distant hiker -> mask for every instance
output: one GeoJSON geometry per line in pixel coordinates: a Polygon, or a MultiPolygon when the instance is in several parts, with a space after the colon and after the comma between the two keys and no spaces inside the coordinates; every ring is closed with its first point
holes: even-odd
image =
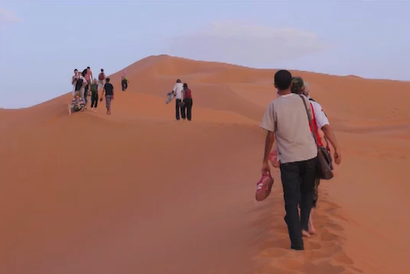
{"type": "MultiPolygon", "coordinates": [[[[176,120],[180,120],[180,116],[182,116],[182,110],[181,105],[183,93],[183,85],[180,79],[178,79],[177,78],[176,83],[172,91],[176,99],[175,102],[176,116],[176,120]]],[[[184,116],[183,117],[184,119],[184,116]]]]}
{"type": "Polygon", "coordinates": [[[192,107],[193,103],[192,94],[191,90],[188,88],[188,84],[184,82],[183,87],[183,98],[182,115],[181,115],[184,120],[186,115],[187,120],[191,121],[192,115],[192,107]]]}
{"type": "Polygon", "coordinates": [[[93,84],[92,83],[90,88],[91,94],[91,110],[96,109],[98,104],[98,84],[97,79],[94,79],[93,84]]]}
{"type": "MultiPolygon", "coordinates": [[[[335,135],[330,125],[328,118],[323,109],[321,105],[310,97],[310,93],[309,84],[300,77],[295,77],[293,81],[293,86],[297,86],[297,88],[291,90],[293,92],[305,95],[309,100],[312,111],[312,120],[315,134],[320,145],[327,148],[330,153],[329,141],[334,149],[334,159],[335,163],[339,165],[341,162],[341,154],[339,145],[335,135]]],[[[320,183],[320,179],[316,177],[315,181],[313,203],[312,207],[316,208],[317,203],[318,199],[318,188],[320,183]]],[[[312,213],[311,211],[309,222],[309,234],[315,234],[316,232],[313,224],[312,213]]]]}
{"type": "MultiPolygon", "coordinates": [[[[310,212],[312,207],[314,190],[315,177],[318,160],[317,159],[317,147],[308,125],[308,119],[303,99],[309,106],[307,97],[291,93],[292,80],[292,76],[290,72],[286,70],[280,70],[275,73],[274,80],[275,86],[278,90],[280,96],[272,101],[268,106],[264,115],[260,126],[267,131],[262,169],[262,174],[270,174],[269,157],[274,141],[277,141],[278,153],[280,160],[281,179],[283,188],[286,214],[285,218],[291,243],[291,249],[298,250],[304,250],[304,243],[302,237],[302,229],[307,234],[310,212]],[[300,217],[298,210],[300,204],[300,217]]],[[[308,114],[312,114],[311,109],[308,114]]]]}
{"type": "Polygon", "coordinates": [[[101,71],[98,77],[98,89],[99,91],[103,89],[105,82],[106,77],[104,71],[104,69],[101,69],[101,71]]]}
{"type": "Polygon", "coordinates": [[[85,107],[85,103],[83,99],[81,98],[79,93],[77,92],[76,92],[73,99],[72,98],[72,103],[68,105],[69,116],[70,114],[71,116],[72,111],[75,112],[84,111],[85,107]]]}
{"type": "Polygon", "coordinates": [[[86,80],[87,73],[83,74],[85,73],[83,71],[82,76],[83,76],[85,80],[84,93],[84,100],[87,106],[88,101],[89,91],[89,83],[87,79],[86,80]]]}
{"type": "Polygon", "coordinates": [[[82,74],[79,74],[76,83],[75,90],[77,93],[78,91],[80,96],[85,102],[84,94],[85,96],[85,91],[86,81],[82,74]]]}
{"type": "Polygon", "coordinates": [[[128,87],[128,83],[129,81],[127,77],[126,76],[126,71],[124,71],[123,75],[121,77],[121,81],[122,91],[125,91],[128,87]]]}
{"type": "Polygon", "coordinates": [[[106,82],[104,86],[102,94],[100,100],[101,102],[103,99],[105,94],[106,105],[107,111],[107,115],[111,115],[111,103],[113,99],[114,101],[114,88],[112,84],[110,82],[110,78],[106,78],[106,82]]]}
{"type": "Polygon", "coordinates": [[[79,79],[79,74],[77,69],[74,69],[74,75],[72,77],[71,82],[73,87],[72,94],[73,98],[75,96],[76,88],[76,84],[78,77],[79,79]]]}
{"type": "Polygon", "coordinates": [[[89,66],[88,66],[86,70],[86,74],[85,77],[90,87],[91,85],[91,84],[94,78],[93,77],[92,71],[91,70],[89,66]]]}

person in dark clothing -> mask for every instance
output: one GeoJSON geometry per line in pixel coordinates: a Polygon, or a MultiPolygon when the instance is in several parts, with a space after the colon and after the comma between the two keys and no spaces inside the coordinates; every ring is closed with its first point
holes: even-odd
{"type": "Polygon", "coordinates": [[[106,105],[107,111],[107,115],[111,115],[111,103],[113,99],[114,101],[114,88],[112,84],[110,82],[110,78],[106,78],[106,82],[103,89],[100,101],[102,101],[105,94],[106,105]]]}
{"type": "Polygon", "coordinates": [[[97,108],[98,104],[98,82],[96,78],[95,78],[92,85],[90,86],[91,96],[91,111],[94,107],[94,111],[97,108]]]}
{"type": "Polygon", "coordinates": [[[187,118],[187,120],[191,121],[192,117],[192,107],[193,103],[192,94],[191,90],[188,88],[188,84],[184,82],[183,87],[183,96],[184,96],[182,108],[182,115],[181,115],[183,119],[187,118]]]}
{"type": "MultiPolygon", "coordinates": [[[[86,84],[84,88],[84,101],[87,106],[88,101],[88,97],[89,85],[88,81],[86,80],[86,84]]],[[[86,69],[81,73],[84,78],[86,79],[87,72],[86,73],[87,69],[86,69]]]]}

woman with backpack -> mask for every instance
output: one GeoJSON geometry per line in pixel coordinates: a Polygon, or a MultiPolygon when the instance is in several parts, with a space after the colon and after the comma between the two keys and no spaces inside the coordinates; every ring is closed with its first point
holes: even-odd
{"type": "Polygon", "coordinates": [[[183,86],[183,98],[184,96],[182,109],[183,115],[182,114],[183,119],[185,116],[187,119],[187,120],[191,121],[192,117],[192,108],[193,104],[192,93],[190,89],[189,88],[187,83],[184,83],[183,86]]]}

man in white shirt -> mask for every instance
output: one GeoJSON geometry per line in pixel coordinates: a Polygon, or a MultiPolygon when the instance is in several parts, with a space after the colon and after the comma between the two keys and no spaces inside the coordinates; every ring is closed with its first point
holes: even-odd
{"type": "Polygon", "coordinates": [[[176,83],[172,91],[176,99],[176,105],[175,103],[176,113],[176,120],[180,120],[181,115],[184,120],[185,118],[185,116],[183,111],[182,110],[181,103],[183,99],[183,85],[180,79],[177,79],[176,83]]]}
{"type": "Polygon", "coordinates": [[[304,250],[304,245],[302,237],[302,230],[307,232],[310,213],[312,207],[317,164],[317,147],[314,139],[309,127],[309,123],[307,113],[311,116],[311,109],[306,110],[303,100],[310,106],[306,97],[291,93],[292,80],[292,76],[290,72],[286,70],[280,70],[276,72],[274,79],[275,86],[278,90],[280,96],[272,101],[268,106],[264,115],[260,126],[267,131],[262,169],[262,174],[270,174],[269,159],[269,155],[275,140],[277,143],[278,156],[281,162],[280,164],[281,178],[284,194],[285,207],[286,213],[285,218],[291,243],[291,249],[298,250],[304,250]],[[300,204],[300,216],[298,209],[300,204]]]}
{"type": "MultiPolygon", "coordinates": [[[[303,84],[302,93],[306,96],[313,107],[314,119],[316,123],[318,131],[322,131],[324,135],[325,140],[330,142],[334,149],[334,159],[335,163],[339,165],[341,162],[341,154],[339,145],[335,135],[330,125],[328,118],[323,109],[321,105],[310,97],[310,92],[309,85],[306,81],[302,80],[303,84]]],[[[318,187],[320,183],[320,179],[316,177],[314,191],[313,208],[316,208],[318,197],[318,187]]],[[[312,234],[316,232],[314,227],[312,217],[312,213],[309,220],[309,233],[312,234]]]]}

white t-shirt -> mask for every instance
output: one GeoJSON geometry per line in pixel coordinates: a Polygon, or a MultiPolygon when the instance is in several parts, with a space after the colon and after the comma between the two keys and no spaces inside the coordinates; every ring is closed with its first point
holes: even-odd
{"type": "MultiPolygon", "coordinates": [[[[72,92],[74,96],[75,91],[76,81],[75,81],[73,85],[72,83],[73,88],[72,92]]],[[[73,77],[72,75],[72,81],[78,79],[79,77],[79,75],[76,76],[75,74],[73,77]]]]}
{"type": "Polygon", "coordinates": [[[323,126],[330,124],[328,119],[324,111],[323,110],[322,106],[318,103],[314,101],[309,100],[310,103],[312,104],[315,116],[317,126],[320,130],[323,126]]]}
{"type": "Polygon", "coordinates": [[[173,89],[173,90],[175,93],[176,100],[177,99],[182,99],[183,84],[181,83],[176,83],[173,89]]]}

